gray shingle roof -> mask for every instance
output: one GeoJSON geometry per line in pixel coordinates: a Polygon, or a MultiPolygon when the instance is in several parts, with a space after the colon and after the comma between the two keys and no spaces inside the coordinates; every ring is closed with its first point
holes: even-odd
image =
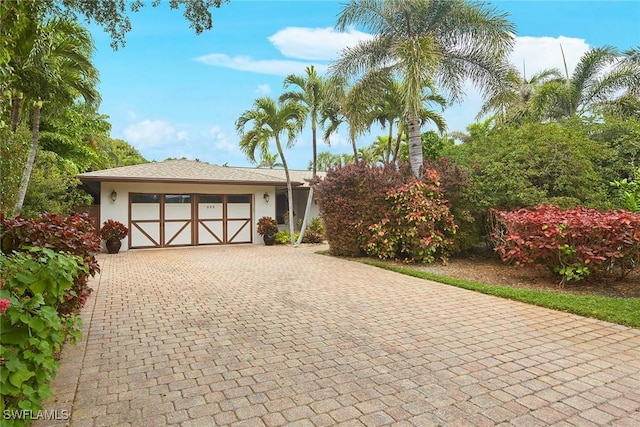
{"type": "MultiPolygon", "coordinates": [[[[78,178],[83,182],[99,182],[103,181],[122,182],[179,182],[202,183],[235,184],[275,185],[286,185],[286,177],[283,169],[260,169],[229,167],[214,165],[208,163],[189,160],[178,159],[115,168],[79,174],[78,178]]],[[[297,186],[305,184],[304,178],[311,178],[311,171],[290,171],[291,183],[297,186]]]]}

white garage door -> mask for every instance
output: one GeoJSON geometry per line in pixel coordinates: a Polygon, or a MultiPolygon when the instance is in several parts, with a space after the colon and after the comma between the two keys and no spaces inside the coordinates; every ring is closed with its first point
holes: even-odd
{"type": "Polygon", "coordinates": [[[252,196],[248,194],[241,195],[145,194],[130,194],[130,247],[135,248],[244,243],[252,243],[252,196]]]}

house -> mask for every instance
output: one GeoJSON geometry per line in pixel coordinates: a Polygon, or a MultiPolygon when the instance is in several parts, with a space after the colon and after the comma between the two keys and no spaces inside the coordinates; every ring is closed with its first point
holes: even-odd
{"type": "MultiPolygon", "coordinates": [[[[181,159],[127,166],[85,173],[77,175],[84,187],[96,200],[100,224],[109,219],[117,220],[128,226],[130,235],[122,241],[122,249],[250,243],[261,244],[262,240],[256,231],[256,221],[263,216],[270,216],[277,219],[281,229],[285,229],[285,222],[288,206],[285,171],[281,169],[260,169],[219,166],[202,162],[181,159]]],[[[293,188],[293,221],[303,218],[310,186],[305,180],[312,177],[311,171],[290,171],[293,188]]],[[[310,218],[319,217],[319,211],[316,203],[311,203],[310,218]]]]}

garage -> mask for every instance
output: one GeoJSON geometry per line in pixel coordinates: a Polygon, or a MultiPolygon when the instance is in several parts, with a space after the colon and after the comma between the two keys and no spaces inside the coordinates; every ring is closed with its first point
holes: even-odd
{"type": "Polygon", "coordinates": [[[130,193],[129,210],[130,248],[166,247],[244,243],[252,243],[252,194],[228,195],[204,194],[168,194],[146,193],[130,193]]]}
{"type": "MultiPolygon", "coordinates": [[[[286,191],[286,178],[283,170],[268,170],[219,166],[197,161],[178,159],[109,169],[85,173],[78,176],[85,190],[94,196],[96,203],[91,209],[100,214],[99,225],[110,219],[117,220],[129,227],[129,234],[122,242],[122,251],[141,248],[162,248],[188,246],[242,244],[263,244],[262,238],[258,235],[255,224],[261,216],[280,218],[288,208],[281,195],[286,191]]],[[[293,218],[296,222],[303,214],[309,188],[305,180],[311,176],[311,171],[290,171],[294,190],[293,218]]],[[[312,204],[312,217],[318,216],[317,206],[312,204]]]]}

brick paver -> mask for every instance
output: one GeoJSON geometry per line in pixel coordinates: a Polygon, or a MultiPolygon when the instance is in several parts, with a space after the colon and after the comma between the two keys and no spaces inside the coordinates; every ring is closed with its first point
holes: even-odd
{"type": "Polygon", "coordinates": [[[34,425],[106,426],[323,425],[475,425],[640,425],[640,330],[619,326],[416,279],[357,263],[315,254],[317,247],[293,247],[235,246],[134,251],[113,255],[99,255],[103,273],[91,282],[94,291],[83,312],[84,340],[75,347],[66,346],[47,410],[71,414],[71,420],[40,420],[34,425]]]}

